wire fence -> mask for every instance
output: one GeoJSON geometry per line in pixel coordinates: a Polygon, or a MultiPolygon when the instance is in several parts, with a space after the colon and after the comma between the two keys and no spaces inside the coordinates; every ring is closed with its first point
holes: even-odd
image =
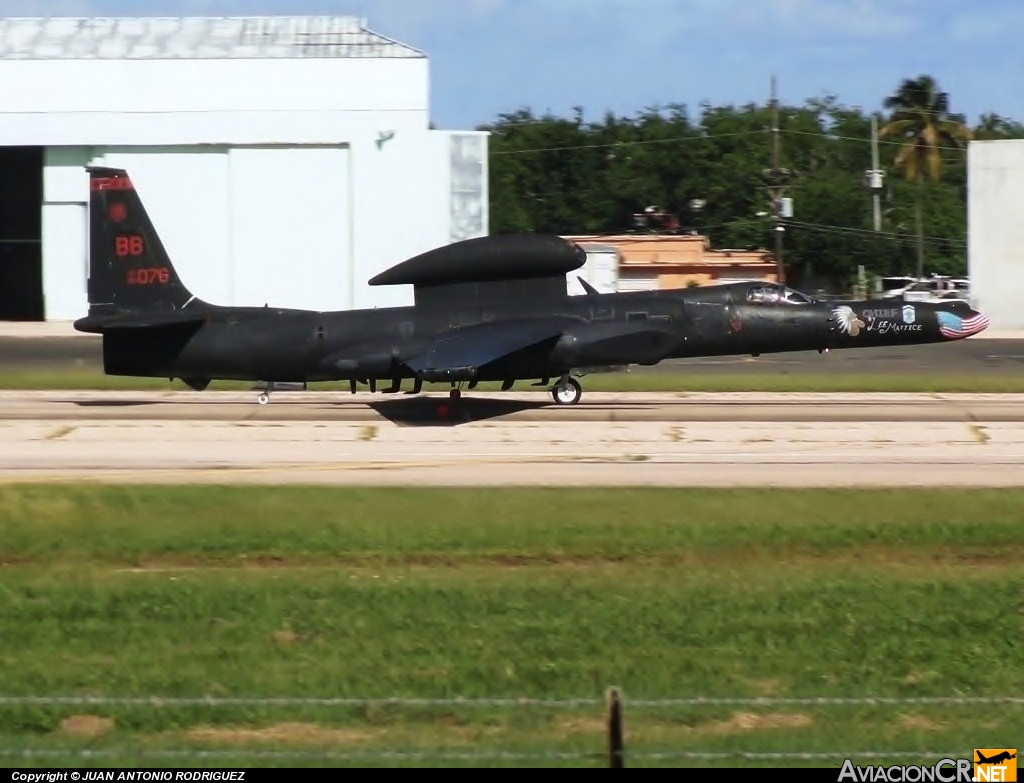
{"type": "Polygon", "coordinates": [[[707,696],[623,699],[616,689],[609,689],[604,698],[468,697],[331,697],[281,696],[245,697],[211,696],[180,697],[176,696],[46,695],[20,694],[0,695],[0,708],[197,708],[368,709],[372,708],[546,710],[605,710],[605,751],[598,736],[584,742],[594,750],[515,750],[477,747],[470,749],[439,747],[400,750],[386,747],[306,747],[290,749],[252,747],[251,743],[230,748],[151,747],[146,745],[85,747],[17,747],[0,745],[0,758],[11,763],[53,762],[72,759],[79,762],[114,763],[119,761],[179,763],[191,766],[245,761],[250,764],[316,762],[325,763],[436,764],[574,764],[624,766],[627,759],[632,763],[772,763],[817,762],[830,765],[854,758],[860,763],[885,760],[920,761],[933,764],[940,760],[964,757],[970,750],[894,749],[785,750],[773,751],[725,747],[720,749],[641,747],[624,751],[622,710],[668,710],[725,707],[763,708],[768,707],[935,707],[1024,706],[1024,697],[951,695],[931,696],[851,696],[755,697],[707,696]]]}
{"type": "MultiPolygon", "coordinates": [[[[468,761],[473,762],[496,761],[602,761],[606,754],[595,752],[558,752],[458,751],[354,751],[308,750],[286,751],[241,749],[233,750],[158,749],[126,747],[95,749],[36,749],[0,748],[0,758],[29,760],[73,757],[82,760],[103,760],[126,758],[201,761],[217,761],[243,758],[256,760],[281,761],[323,760],[328,761],[388,761],[405,762],[428,761],[468,761]]],[[[911,759],[922,758],[937,759],[958,757],[963,751],[945,751],[917,750],[895,751],[777,752],[668,750],[664,751],[634,751],[629,754],[630,759],[646,761],[726,761],[736,759],[752,761],[827,761],[850,758],[863,759],[911,759]]]]}
{"type": "MultiPolygon", "coordinates": [[[[453,697],[425,698],[394,696],[390,697],[310,697],[296,696],[274,697],[217,697],[209,696],[187,697],[147,696],[130,697],[77,695],[0,695],[0,706],[199,707],[328,707],[369,708],[390,706],[419,708],[451,708],[455,707],[500,708],[529,707],[533,708],[566,709],[603,706],[606,701],[598,698],[558,698],[552,699],[528,697],[491,698],[487,697],[453,697]]],[[[670,708],[712,706],[831,706],[1024,705],[1024,697],[1008,696],[952,696],[911,697],[864,696],[860,697],[825,696],[797,697],[719,697],[629,698],[629,708],[670,708]]]]}

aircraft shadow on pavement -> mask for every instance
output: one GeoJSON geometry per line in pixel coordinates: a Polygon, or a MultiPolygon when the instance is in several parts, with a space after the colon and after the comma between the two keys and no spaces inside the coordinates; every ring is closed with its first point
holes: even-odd
{"type": "Polygon", "coordinates": [[[396,424],[414,426],[453,426],[476,421],[480,421],[551,406],[551,402],[496,399],[484,397],[464,397],[456,402],[442,398],[410,397],[370,402],[369,406],[378,414],[396,424]]]}

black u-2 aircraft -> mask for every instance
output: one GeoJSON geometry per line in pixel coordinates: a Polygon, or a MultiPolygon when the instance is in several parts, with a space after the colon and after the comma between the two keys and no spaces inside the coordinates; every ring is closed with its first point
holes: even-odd
{"type": "MultiPolygon", "coordinates": [[[[179,378],[192,388],[203,391],[213,379],[265,381],[269,392],[274,384],[348,380],[353,394],[360,382],[375,392],[378,381],[391,381],[385,392],[399,392],[403,379],[411,379],[416,394],[425,382],[450,383],[452,399],[482,381],[500,381],[505,391],[518,380],[538,380],[533,386],[549,386],[557,404],[576,404],[583,393],[576,377],[584,372],[633,364],[654,365],[664,359],[939,342],[961,339],[986,329],[989,320],[963,302],[907,303],[891,301],[820,302],[779,284],[750,282],[674,290],[600,294],[585,284],[587,295],[569,296],[565,276],[583,265],[586,252],[568,240],[546,235],[496,235],[459,242],[412,257],[369,280],[370,285],[413,285],[414,306],[334,312],[212,305],[195,297],[180,280],[126,171],[117,168],[90,168],[90,265],[87,316],[74,323],[77,330],[102,334],[105,373],[115,375],[179,378]]],[[[270,398],[266,391],[257,398],[264,405],[270,398]]]]}

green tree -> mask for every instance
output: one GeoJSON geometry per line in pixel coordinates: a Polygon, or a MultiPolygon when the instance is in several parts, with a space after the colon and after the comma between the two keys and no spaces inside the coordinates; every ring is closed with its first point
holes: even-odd
{"type": "Polygon", "coordinates": [[[960,120],[950,115],[948,94],[940,91],[934,77],[923,75],[915,79],[905,79],[896,92],[884,100],[884,106],[894,112],[880,131],[879,138],[894,137],[902,141],[893,163],[903,171],[905,178],[915,184],[915,222],[917,237],[917,276],[923,276],[924,264],[924,238],[923,219],[924,183],[926,174],[935,183],[941,180],[944,148],[963,149],[971,136],[970,129],[960,120]]]}
{"type": "MultiPolygon", "coordinates": [[[[501,116],[484,127],[490,131],[491,230],[585,234],[615,234],[634,230],[632,215],[653,204],[679,219],[679,231],[706,234],[715,248],[770,248],[774,238],[764,172],[771,163],[771,113],[764,105],[701,105],[690,112],[685,105],[669,104],[645,108],[632,116],[606,114],[586,119],[581,107],[565,118],[523,110],[501,116]]],[[[870,114],[828,95],[799,106],[780,106],[781,163],[792,172],[789,193],[795,200],[794,217],[785,222],[784,255],[789,283],[836,291],[849,284],[862,264],[871,276],[901,274],[914,267],[917,239],[927,245],[929,270],[962,275],[966,262],[966,158],[940,149],[941,182],[928,184],[919,202],[915,179],[893,178],[887,185],[882,204],[886,232],[873,231],[871,198],[863,174],[871,165],[870,114]],[[915,234],[915,204],[924,215],[915,234]]],[[[1020,131],[1019,122],[994,116],[985,120],[983,132],[1002,139],[1020,131]]],[[[896,142],[901,151],[910,138],[896,142]]],[[[917,170],[929,172],[927,160],[917,170]]]]}
{"type": "Polygon", "coordinates": [[[1024,138],[1024,125],[994,113],[989,113],[981,115],[972,137],[979,140],[1018,139],[1024,138]]]}

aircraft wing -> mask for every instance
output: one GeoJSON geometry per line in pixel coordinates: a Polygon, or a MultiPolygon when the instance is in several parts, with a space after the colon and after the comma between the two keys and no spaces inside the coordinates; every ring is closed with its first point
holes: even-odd
{"type": "Polygon", "coordinates": [[[418,355],[404,360],[404,364],[426,381],[440,381],[473,379],[479,368],[515,353],[541,344],[547,341],[555,342],[561,335],[565,326],[565,322],[547,319],[513,322],[494,322],[454,328],[438,334],[418,355]]]}

